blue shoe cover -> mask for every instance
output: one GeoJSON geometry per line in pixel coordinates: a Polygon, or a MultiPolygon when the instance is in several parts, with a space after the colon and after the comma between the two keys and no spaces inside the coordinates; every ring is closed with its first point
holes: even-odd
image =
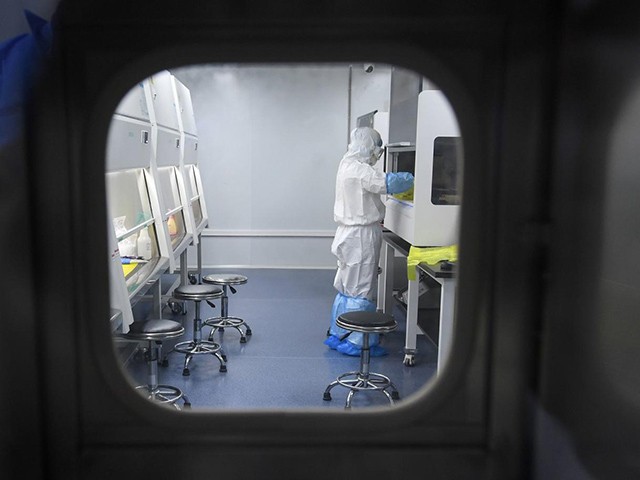
{"type": "Polygon", "coordinates": [[[351,356],[360,356],[361,350],[360,346],[355,345],[347,340],[345,340],[339,344],[336,349],[340,353],[351,356]]]}
{"type": "Polygon", "coordinates": [[[378,345],[374,345],[370,347],[370,356],[373,357],[380,357],[384,356],[388,354],[387,350],[382,347],[378,345]]]}
{"type": "Polygon", "coordinates": [[[336,335],[331,335],[325,339],[323,343],[329,347],[334,350],[338,347],[341,342],[339,338],[340,337],[334,336],[336,335]]]}

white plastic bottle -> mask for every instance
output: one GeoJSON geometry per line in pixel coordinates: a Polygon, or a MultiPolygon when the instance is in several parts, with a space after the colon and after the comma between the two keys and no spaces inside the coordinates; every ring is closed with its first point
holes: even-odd
{"type": "Polygon", "coordinates": [[[137,241],[137,245],[138,255],[139,256],[146,260],[150,260],[152,256],[151,239],[148,232],[147,228],[145,228],[140,231],[137,241]]]}

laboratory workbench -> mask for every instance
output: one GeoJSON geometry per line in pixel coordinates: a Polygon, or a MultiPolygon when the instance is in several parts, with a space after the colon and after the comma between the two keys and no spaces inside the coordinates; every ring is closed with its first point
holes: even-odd
{"type": "MultiPolygon", "coordinates": [[[[421,263],[416,266],[416,275],[414,280],[408,280],[406,308],[406,327],[404,365],[409,366],[415,365],[417,336],[424,333],[418,324],[420,287],[420,272],[423,272],[437,282],[441,287],[440,291],[438,336],[437,343],[438,350],[437,363],[437,369],[440,370],[449,353],[451,345],[453,328],[456,284],[456,275],[455,264],[443,263],[432,265],[421,263]]],[[[384,230],[383,235],[383,242],[380,259],[380,266],[382,270],[379,280],[378,291],[378,310],[392,315],[396,300],[393,295],[394,275],[394,263],[395,251],[403,256],[408,257],[411,245],[403,239],[392,232],[384,230]]]]}

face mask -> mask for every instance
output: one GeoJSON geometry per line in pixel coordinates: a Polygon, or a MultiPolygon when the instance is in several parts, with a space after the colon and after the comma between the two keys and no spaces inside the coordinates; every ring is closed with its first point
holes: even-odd
{"type": "Polygon", "coordinates": [[[376,164],[379,159],[384,151],[384,149],[378,146],[376,146],[373,151],[369,159],[368,164],[372,166],[376,164]]]}

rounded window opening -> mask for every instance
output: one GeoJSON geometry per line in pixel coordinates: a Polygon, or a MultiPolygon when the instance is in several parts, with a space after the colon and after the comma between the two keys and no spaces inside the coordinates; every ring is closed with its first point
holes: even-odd
{"type": "Polygon", "coordinates": [[[358,409],[399,405],[434,380],[449,354],[454,314],[463,157],[462,140],[455,114],[444,93],[426,77],[398,66],[363,62],[356,64],[207,64],[161,71],[135,85],[115,110],[108,135],[106,174],[110,271],[111,327],[117,359],[131,384],[144,396],[170,408],[287,409],[358,409]]]}

